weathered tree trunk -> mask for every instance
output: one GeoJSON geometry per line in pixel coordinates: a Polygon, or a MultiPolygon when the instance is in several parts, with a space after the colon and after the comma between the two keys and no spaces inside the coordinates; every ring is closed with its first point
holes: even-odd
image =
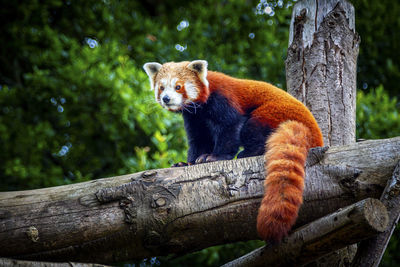
{"type": "Polygon", "coordinates": [[[323,133],[325,145],[329,146],[349,144],[355,142],[356,77],[356,66],[360,40],[358,35],[355,31],[355,16],[353,6],[345,0],[302,0],[295,4],[292,15],[289,40],[288,56],[286,62],[286,75],[288,92],[304,103],[311,111],[315,117],[323,133]]]}
{"type": "MultiPolygon", "coordinates": [[[[355,30],[355,16],[353,7],[347,0],[304,0],[295,4],[293,11],[289,39],[288,57],[286,61],[286,72],[288,92],[304,103],[313,113],[323,133],[325,145],[330,146],[355,143],[356,75],[357,60],[360,39],[355,30]]],[[[346,261],[351,261],[356,251],[355,244],[352,248],[345,249],[330,258],[323,259],[320,263],[325,266],[338,265],[346,261]]]]}
{"type": "MultiPolygon", "coordinates": [[[[0,193],[0,256],[33,260],[91,262],[110,263],[172,253],[182,254],[214,245],[243,240],[258,239],[255,224],[258,207],[262,194],[264,174],[262,156],[237,160],[203,164],[182,168],[161,169],[83,183],[37,190],[0,193]]],[[[379,197],[400,158],[400,137],[391,139],[368,141],[341,147],[331,147],[322,157],[317,153],[311,153],[308,163],[304,198],[305,202],[301,209],[297,226],[302,225],[367,197],[379,197]]]]}

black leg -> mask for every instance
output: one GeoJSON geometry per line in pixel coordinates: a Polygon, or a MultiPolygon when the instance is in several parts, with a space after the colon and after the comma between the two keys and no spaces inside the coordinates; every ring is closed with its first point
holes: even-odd
{"type": "Polygon", "coordinates": [[[239,153],[237,157],[239,158],[255,156],[259,155],[263,155],[265,152],[265,143],[267,138],[271,132],[271,128],[262,125],[254,119],[250,117],[245,123],[242,128],[240,135],[241,143],[244,148],[244,150],[239,153]]]}

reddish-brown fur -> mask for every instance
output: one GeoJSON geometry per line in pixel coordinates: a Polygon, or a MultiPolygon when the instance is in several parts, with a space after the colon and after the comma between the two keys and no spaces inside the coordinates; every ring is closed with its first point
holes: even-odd
{"type": "Polygon", "coordinates": [[[257,221],[257,227],[259,235],[265,240],[270,240],[279,241],[286,235],[293,225],[297,217],[298,211],[302,202],[302,196],[304,185],[304,165],[307,157],[308,149],[312,147],[312,142],[310,129],[303,124],[296,121],[288,121],[279,125],[275,133],[271,135],[267,142],[267,151],[265,155],[266,163],[265,168],[267,175],[264,185],[265,193],[259,211],[257,221]]]}
{"type": "Polygon", "coordinates": [[[297,217],[299,209],[302,203],[302,197],[304,185],[304,166],[309,148],[317,146],[323,146],[323,138],[317,123],[309,110],[299,101],[279,88],[267,83],[249,80],[236,79],[220,73],[209,72],[207,78],[210,84],[210,92],[217,90],[228,98],[236,109],[243,113],[247,110],[252,110],[252,117],[257,119],[260,123],[278,129],[268,138],[265,157],[266,161],[265,167],[267,175],[264,185],[265,193],[259,211],[257,221],[257,229],[261,239],[279,241],[286,235],[293,225],[297,217]]]}
{"type": "Polygon", "coordinates": [[[302,197],[304,185],[304,166],[309,148],[323,145],[323,138],[317,123],[310,111],[299,101],[279,88],[267,83],[249,80],[236,79],[220,73],[209,72],[207,77],[210,84],[210,92],[217,90],[229,99],[232,105],[243,113],[247,110],[252,110],[252,117],[257,119],[262,124],[276,129],[274,133],[268,138],[265,157],[266,161],[265,167],[267,175],[264,185],[265,193],[259,211],[257,222],[257,229],[261,239],[279,241],[286,235],[293,225],[297,217],[299,208],[302,203],[302,197]]]}
{"type": "Polygon", "coordinates": [[[247,110],[252,110],[252,117],[258,120],[261,124],[266,125],[272,128],[276,128],[283,122],[290,120],[301,122],[309,128],[311,133],[311,147],[322,146],[323,142],[322,134],[315,119],[309,110],[298,100],[284,91],[268,83],[259,81],[240,79],[233,78],[221,73],[209,71],[207,77],[209,84],[209,91],[212,92],[217,90],[230,100],[231,104],[243,113],[247,110]]]}
{"type": "MultiPolygon", "coordinates": [[[[265,192],[258,215],[257,226],[260,237],[266,240],[280,241],[288,232],[296,220],[299,208],[302,203],[302,196],[304,184],[304,166],[309,148],[323,145],[323,138],[317,123],[310,111],[299,101],[279,88],[264,82],[250,80],[238,79],[216,72],[209,71],[207,77],[209,88],[205,87],[196,76],[195,72],[185,68],[190,62],[183,62],[179,63],[170,63],[174,71],[174,76],[178,75],[180,81],[190,80],[198,85],[199,93],[197,102],[205,102],[211,92],[217,91],[226,97],[232,106],[242,114],[251,112],[251,117],[255,119],[261,124],[277,130],[269,138],[266,145],[266,169],[265,192]]],[[[165,63],[162,68],[167,73],[171,71],[169,65],[164,69],[165,63]]]]}

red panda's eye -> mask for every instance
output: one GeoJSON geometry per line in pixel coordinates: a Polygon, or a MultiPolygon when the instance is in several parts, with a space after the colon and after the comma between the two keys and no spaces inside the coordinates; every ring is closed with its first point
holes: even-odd
{"type": "Polygon", "coordinates": [[[163,91],[164,90],[164,86],[160,86],[160,90],[163,91]]]}
{"type": "Polygon", "coordinates": [[[181,88],[181,86],[180,85],[176,85],[175,90],[180,90],[181,88]]]}

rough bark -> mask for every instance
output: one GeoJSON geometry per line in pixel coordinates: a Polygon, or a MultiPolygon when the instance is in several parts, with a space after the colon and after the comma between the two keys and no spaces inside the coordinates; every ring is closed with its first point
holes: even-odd
{"type": "MultiPolygon", "coordinates": [[[[172,253],[181,254],[215,245],[244,240],[257,239],[255,223],[259,203],[261,199],[264,174],[262,156],[244,159],[203,164],[180,168],[161,169],[83,183],[44,189],[25,191],[0,193],[0,256],[32,260],[94,262],[106,263],[137,259],[172,253]]],[[[368,141],[341,147],[333,147],[324,153],[319,150],[312,150],[307,162],[304,202],[296,225],[302,225],[369,196],[376,198],[380,196],[397,163],[400,159],[400,137],[390,139],[368,141]]]]}
{"type": "MultiPolygon", "coordinates": [[[[325,145],[331,146],[355,143],[356,77],[356,67],[360,40],[358,35],[355,31],[355,15],[353,6],[347,0],[302,0],[295,4],[292,14],[289,39],[288,56],[286,62],[287,91],[304,103],[311,111],[315,117],[322,131],[325,145]]],[[[357,247],[345,249],[340,253],[336,252],[315,265],[320,266],[341,265],[352,260],[357,247]]]]}
{"type": "Polygon", "coordinates": [[[286,75],[288,92],[304,103],[314,115],[320,127],[324,137],[324,144],[330,146],[348,144],[355,142],[355,132],[356,66],[360,40],[358,35],[355,31],[354,18],[354,8],[350,3],[344,0],[304,0],[299,2],[294,6],[290,31],[288,54],[286,62],[286,75]]]}
{"type": "MultiPolygon", "coordinates": [[[[0,255],[19,258],[65,261],[75,260],[90,262],[114,262],[175,253],[181,254],[213,245],[256,238],[255,219],[262,192],[262,183],[264,175],[262,157],[199,165],[183,168],[157,170],[68,186],[20,192],[0,193],[0,255]]],[[[359,38],[354,29],[354,10],[347,1],[317,1],[307,0],[296,4],[293,14],[287,64],[287,87],[290,92],[305,103],[315,115],[324,135],[325,145],[352,144],[355,139],[355,100],[356,60],[358,52],[359,38]]],[[[308,161],[306,188],[304,195],[305,203],[301,209],[297,227],[368,196],[379,196],[396,163],[400,160],[400,137],[389,140],[371,141],[330,149],[324,154],[312,153],[308,161]]]]}
{"type": "Polygon", "coordinates": [[[44,262],[16,260],[14,259],[0,258],[0,266],[5,267],[16,267],[14,266],[23,267],[109,267],[106,265],[95,264],[87,263],[82,263],[70,262],[66,263],[50,262],[44,262]]]}
{"type": "Polygon", "coordinates": [[[296,231],[280,244],[272,245],[267,245],[224,265],[224,267],[237,266],[280,266],[301,266],[313,261],[335,249],[338,249],[355,243],[378,234],[386,230],[389,219],[385,205],[376,199],[368,198],[337,211],[322,218],[316,220],[302,227],[296,231]]]}
{"type": "Polygon", "coordinates": [[[379,266],[380,262],[395,228],[398,222],[400,214],[400,161],[394,170],[392,178],[388,180],[387,185],[381,197],[382,203],[387,207],[389,216],[389,228],[385,232],[365,241],[361,242],[355,258],[351,266],[371,266],[375,267],[379,266]]]}

